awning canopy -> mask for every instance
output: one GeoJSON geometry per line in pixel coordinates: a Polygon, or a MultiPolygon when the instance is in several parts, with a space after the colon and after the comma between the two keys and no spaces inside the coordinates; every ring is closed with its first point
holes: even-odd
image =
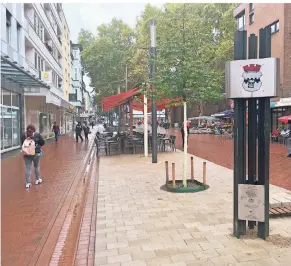
{"type": "MultiPolygon", "coordinates": [[[[137,87],[130,90],[129,91],[107,97],[102,100],[102,110],[105,112],[113,109],[132,100],[132,105],[133,109],[139,111],[143,111],[144,109],[144,95],[142,89],[141,89],[137,87]]],[[[183,98],[178,98],[174,99],[164,98],[166,99],[158,100],[156,104],[157,110],[162,110],[168,108],[179,106],[183,104],[182,99],[183,98]]],[[[151,99],[148,99],[147,104],[148,108],[148,112],[151,112],[152,103],[151,99]]]]}
{"type": "Polygon", "coordinates": [[[10,58],[5,56],[1,56],[1,76],[5,77],[7,79],[20,85],[24,87],[38,87],[50,88],[50,86],[45,83],[34,75],[27,72],[23,67],[19,66],[17,66],[15,62],[13,62],[9,59],[10,58]]]}

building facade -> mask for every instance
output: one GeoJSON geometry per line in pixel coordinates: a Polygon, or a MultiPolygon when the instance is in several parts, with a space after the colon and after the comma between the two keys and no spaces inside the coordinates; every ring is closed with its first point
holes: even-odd
{"type": "Polygon", "coordinates": [[[66,100],[64,92],[64,59],[62,42],[63,38],[64,18],[61,4],[47,3],[24,3],[24,18],[26,23],[25,42],[25,56],[30,66],[31,71],[49,85],[50,89],[43,89],[39,88],[35,89],[25,88],[25,96],[26,124],[34,124],[39,131],[46,137],[52,136],[52,125],[55,120],[60,126],[61,133],[66,133],[66,121],[64,117],[67,110],[70,111],[70,104],[66,100]]]}
{"type": "Polygon", "coordinates": [[[271,56],[280,59],[280,91],[279,98],[275,99],[271,106],[272,110],[272,128],[274,129],[278,128],[278,117],[285,115],[291,114],[291,41],[290,37],[291,31],[291,3],[270,3],[266,4],[252,3],[245,3],[238,5],[234,11],[234,17],[237,22],[237,30],[246,30],[248,36],[255,33],[258,37],[260,28],[270,27],[272,36],[271,37],[271,56]]]}
{"type": "Polygon", "coordinates": [[[25,86],[29,86],[31,88],[40,88],[47,89],[48,85],[41,81],[30,69],[29,63],[25,57],[25,41],[24,39],[26,23],[24,16],[24,5],[17,3],[2,3],[1,5],[1,98],[1,113],[0,118],[1,130],[1,153],[14,149],[19,148],[21,144],[20,141],[21,135],[25,128],[25,111],[24,90],[25,86]]]}
{"type": "Polygon", "coordinates": [[[80,116],[84,111],[85,104],[84,99],[84,93],[85,85],[83,79],[84,73],[81,60],[81,46],[78,44],[71,43],[71,91],[69,95],[69,100],[71,104],[75,107],[77,116],[80,116]]]}
{"type": "Polygon", "coordinates": [[[21,147],[20,137],[28,124],[34,124],[39,132],[46,138],[52,137],[52,125],[55,120],[58,123],[63,134],[73,131],[74,111],[74,106],[70,104],[68,100],[71,87],[71,61],[70,52],[69,29],[62,8],[62,4],[52,3],[26,3],[22,4],[11,3],[1,4],[1,30],[1,98],[1,153],[21,147]]]}

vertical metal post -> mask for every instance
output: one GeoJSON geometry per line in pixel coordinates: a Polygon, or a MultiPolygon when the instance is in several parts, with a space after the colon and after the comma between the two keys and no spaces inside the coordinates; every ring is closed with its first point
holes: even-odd
{"type": "MultiPolygon", "coordinates": [[[[121,120],[122,122],[121,117],[121,107],[119,104],[118,109],[118,132],[122,131],[121,130],[121,120]]],[[[118,94],[120,94],[120,85],[118,88],[118,94]]]]}
{"type": "MultiPolygon", "coordinates": [[[[152,163],[157,163],[157,118],[156,101],[155,97],[156,97],[155,93],[155,89],[152,85],[152,163]]],[[[155,70],[156,72],[155,66],[156,48],[156,21],[152,19],[151,21],[150,19],[150,32],[151,46],[150,48],[151,58],[150,79],[154,80],[155,74],[155,70]]]]}
{"type": "MultiPolygon", "coordinates": [[[[246,113],[246,99],[235,99],[234,102],[234,195],[234,205],[233,212],[234,210],[233,225],[233,234],[237,237],[246,233],[246,221],[240,220],[238,218],[238,184],[244,184],[246,177],[246,113]]],[[[235,35],[234,50],[234,59],[239,60],[246,59],[246,31],[236,31],[235,35]]]]}
{"type": "MultiPolygon", "coordinates": [[[[265,190],[264,201],[265,210],[264,211],[265,218],[265,222],[258,222],[258,237],[265,239],[269,236],[269,167],[270,137],[271,127],[270,129],[271,121],[270,98],[260,98],[259,101],[258,129],[259,130],[258,137],[258,185],[264,185],[265,190]]],[[[260,30],[260,50],[259,54],[260,58],[266,58],[271,57],[271,29],[268,27],[260,30]]]]}
{"type": "Polygon", "coordinates": [[[270,138],[270,123],[271,119],[270,102],[270,98],[261,98],[259,101],[259,128],[258,151],[258,185],[264,185],[265,189],[265,193],[264,198],[265,202],[265,222],[258,222],[258,237],[265,239],[269,236],[269,160],[270,138]]]}
{"type": "Polygon", "coordinates": [[[130,115],[129,119],[130,127],[130,134],[132,137],[133,133],[133,109],[132,98],[130,101],[130,115]]]}
{"type": "MultiPolygon", "coordinates": [[[[255,184],[257,171],[256,172],[257,166],[257,154],[256,150],[257,142],[256,143],[257,137],[257,99],[253,98],[252,99],[248,99],[248,182],[246,183],[253,185],[255,184]]],[[[248,53],[248,59],[253,59],[257,58],[257,36],[254,35],[256,34],[251,34],[249,38],[248,53]]],[[[248,221],[248,226],[251,230],[255,227],[256,223],[255,221],[248,221]]]]}

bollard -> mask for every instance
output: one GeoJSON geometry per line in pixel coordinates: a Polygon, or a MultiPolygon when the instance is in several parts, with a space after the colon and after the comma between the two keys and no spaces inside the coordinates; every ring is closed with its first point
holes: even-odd
{"type": "Polygon", "coordinates": [[[206,185],[206,162],[203,162],[203,184],[206,185]]]}
{"type": "Polygon", "coordinates": [[[192,156],[191,159],[191,179],[194,180],[194,161],[192,156]]]}
{"type": "Polygon", "coordinates": [[[175,163],[172,163],[172,183],[174,189],[176,187],[175,182],[175,163]]]}
{"type": "Polygon", "coordinates": [[[168,166],[168,161],[165,161],[166,177],[166,183],[167,185],[169,181],[169,177],[168,166]]]}

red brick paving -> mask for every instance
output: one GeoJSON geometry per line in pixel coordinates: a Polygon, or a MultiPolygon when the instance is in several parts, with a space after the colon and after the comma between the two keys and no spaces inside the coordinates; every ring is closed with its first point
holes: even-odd
{"type": "MultiPolygon", "coordinates": [[[[191,134],[189,137],[188,152],[194,155],[205,159],[230,169],[233,169],[233,140],[224,140],[222,136],[205,134],[191,134]]],[[[291,159],[287,157],[287,147],[280,144],[274,143],[270,145],[270,183],[286,189],[291,190],[291,159]]],[[[174,133],[177,137],[177,142],[176,144],[178,148],[182,148],[182,142],[181,133],[177,130],[175,130],[174,133]]]]}
{"type": "MultiPolygon", "coordinates": [[[[41,160],[41,175],[44,181],[41,185],[37,186],[33,185],[30,190],[25,189],[24,166],[23,160],[20,155],[1,161],[1,187],[2,199],[1,206],[2,210],[1,214],[2,224],[2,266],[16,265],[23,266],[35,264],[50,233],[50,230],[54,223],[57,216],[73,183],[77,173],[88,151],[90,144],[80,143],[76,143],[73,137],[69,136],[62,136],[57,144],[53,142],[44,146],[44,154],[41,160]]],[[[34,180],[32,176],[32,184],[34,180]]]]}

